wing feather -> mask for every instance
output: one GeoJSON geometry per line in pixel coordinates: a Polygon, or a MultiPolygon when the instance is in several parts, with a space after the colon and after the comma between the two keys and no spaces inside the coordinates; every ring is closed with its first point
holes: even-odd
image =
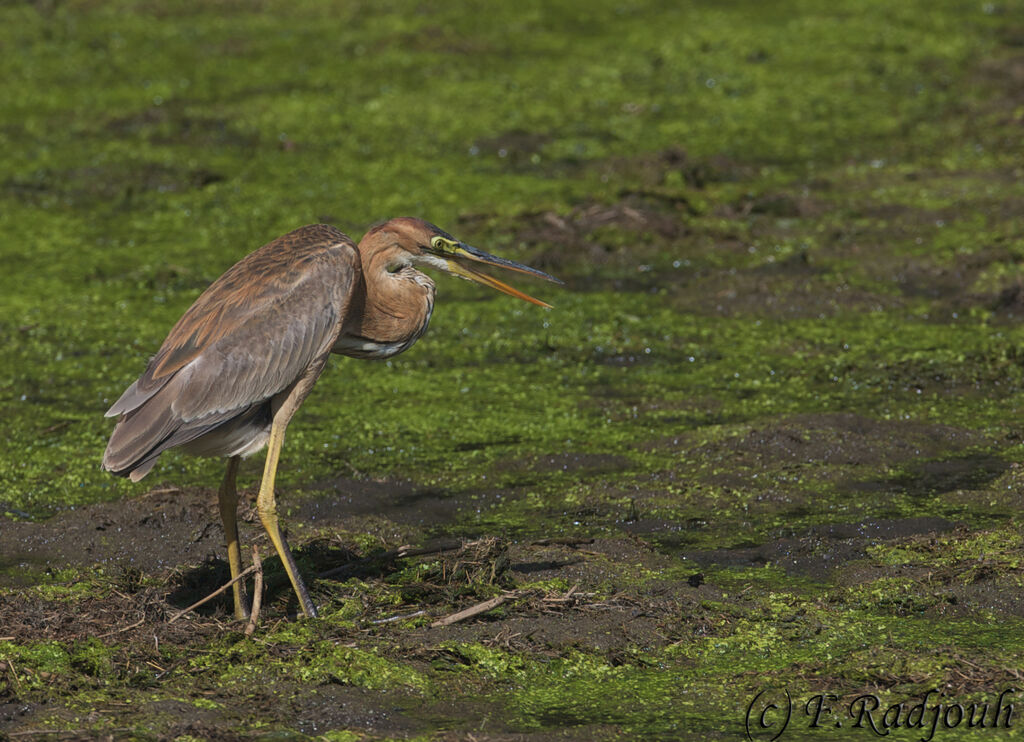
{"type": "Polygon", "coordinates": [[[337,337],[357,283],[362,281],[359,257],[354,243],[340,231],[326,225],[315,225],[292,232],[250,254],[213,283],[181,317],[145,370],[106,414],[121,415],[104,455],[105,469],[126,475],[137,469],[144,474],[162,450],[188,442],[233,419],[245,415],[291,385],[316,360],[328,352],[337,337]]]}

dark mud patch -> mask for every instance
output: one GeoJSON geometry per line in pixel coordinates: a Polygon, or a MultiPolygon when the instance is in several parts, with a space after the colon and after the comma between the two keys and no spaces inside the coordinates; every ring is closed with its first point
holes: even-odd
{"type": "Polygon", "coordinates": [[[1014,317],[1024,313],[1024,283],[1018,280],[1008,285],[1000,291],[998,295],[994,297],[990,305],[993,311],[999,313],[1004,313],[1009,317],[1014,317]]]}
{"type": "Polygon", "coordinates": [[[0,187],[5,194],[26,204],[41,206],[52,206],[58,203],[73,206],[86,206],[101,202],[115,202],[127,207],[137,195],[148,192],[171,193],[200,189],[227,179],[225,175],[203,168],[180,168],[157,163],[113,163],[108,165],[67,170],[40,170],[30,176],[8,179],[0,187]]]}
{"type": "Polygon", "coordinates": [[[735,201],[720,205],[716,210],[716,214],[731,219],[741,219],[763,217],[775,219],[792,219],[816,217],[824,212],[825,206],[810,195],[810,188],[796,193],[781,192],[758,194],[746,194],[735,201]]]}
{"type": "Polygon", "coordinates": [[[976,81],[984,87],[998,91],[997,95],[990,96],[985,102],[986,107],[995,112],[1001,124],[1010,124],[1020,120],[1015,114],[1024,100],[1024,54],[1020,54],[1021,40],[1024,36],[1024,26],[1014,25],[1004,29],[1001,40],[1006,48],[1013,50],[1001,56],[987,59],[978,65],[974,74],[976,81]]]}
{"type": "Polygon", "coordinates": [[[428,527],[451,523],[464,503],[459,497],[442,489],[421,487],[409,481],[397,480],[378,481],[336,477],[315,482],[310,489],[321,494],[303,501],[294,517],[298,520],[319,527],[340,525],[352,518],[362,518],[385,515],[390,522],[406,526],[428,527]]]}
{"type": "Polygon", "coordinates": [[[199,563],[223,550],[224,538],[216,508],[216,493],[193,489],[159,488],[137,497],[68,510],[43,523],[0,521],[3,537],[0,541],[0,584],[15,584],[32,580],[31,573],[47,568],[60,569],[68,565],[113,567],[151,572],[169,568],[184,563],[199,563]]]}
{"type": "MultiPolygon", "coordinates": [[[[646,450],[678,450],[692,460],[707,462],[718,472],[711,475],[711,481],[731,482],[737,477],[745,481],[746,473],[798,466],[813,466],[818,474],[832,470],[837,477],[844,477],[850,467],[891,467],[916,461],[921,462],[916,484],[912,470],[895,478],[904,487],[929,487],[928,476],[944,468],[974,469],[963,475],[964,481],[988,481],[1006,468],[996,464],[997,458],[987,454],[975,457],[969,453],[970,449],[995,447],[998,443],[978,432],[941,424],[902,420],[879,420],[853,413],[798,414],[763,426],[757,426],[745,433],[691,448],[693,434],[673,436],[646,444],[646,450]],[[939,459],[950,460],[958,457],[963,461],[959,464],[922,463],[939,459]]],[[[657,476],[662,479],[671,474],[665,471],[657,476]]]]}
{"type": "Polygon", "coordinates": [[[643,537],[669,553],[684,554],[710,545],[764,549],[743,556],[766,564],[789,560],[787,570],[823,578],[828,563],[855,557],[860,545],[838,545],[817,555],[814,538],[838,538],[819,532],[819,528],[837,529],[821,521],[865,523],[942,523],[965,520],[977,526],[994,522],[1014,511],[1015,466],[1000,452],[1014,442],[994,439],[979,432],[942,424],[902,420],[879,420],[851,413],[794,415],[704,444],[694,432],[650,442],[647,451],[679,453],[672,466],[639,478],[635,489],[619,491],[619,502],[629,499],[629,507],[603,513],[619,530],[643,537]],[[793,564],[793,553],[807,556],[808,566],[793,564]],[[793,541],[774,543],[779,537],[793,541]]]}
{"type": "Polygon", "coordinates": [[[422,716],[423,699],[412,692],[394,691],[385,694],[375,691],[332,683],[295,695],[290,705],[295,727],[304,734],[317,735],[336,729],[360,730],[371,734],[403,738],[426,732],[430,728],[422,716]]]}
{"type": "MultiPolygon", "coordinates": [[[[923,207],[888,201],[856,204],[844,220],[832,222],[834,184],[817,178],[782,189],[749,192],[720,201],[709,211],[699,193],[709,183],[745,180],[751,167],[691,158],[684,151],[671,151],[614,159],[602,165],[609,180],[626,172],[631,186],[620,191],[612,202],[587,201],[561,212],[550,210],[518,215],[514,224],[499,226],[531,251],[531,261],[560,275],[572,275],[575,290],[664,291],[677,310],[699,314],[793,318],[840,316],[852,312],[878,312],[930,302],[933,317],[948,317],[983,308],[1006,320],[1021,316],[1018,281],[1008,280],[992,287],[990,273],[1012,275],[1018,262],[1003,234],[981,235],[970,250],[929,252],[914,246],[944,240],[944,233],[981,210],[992,223],[1005,222],[1021,211],[1020,199],[1012,197],[988,200],[982,197],[968,205],[923,207]],[[829,228],[812,227],[826,221],[829,228]]],[[[915,172],[905,178],[949,181],[948,191],[972,192],[980,175],[975,172],[943,173],[915,172]]],[[[509,136],[510,147],[519,140],[526,155],[542,147],[543,137],[516,131],[509,136]]],[[[495,217],[468,214],[461,219],[472,230],[473,223],[488,222],[493,229],[495,217]]],[[[877,176],[880,189],[896,178],[882,168],[877,176]]],[[[999,176],[1012,183],[1017,177],[1008,169],[999,176]]],[[[1005,63],[1012,78],[1014,61],[1005,63]]]]}
{"type": "MultiPolygon", "coordinates": [[[[989,272],[1014,275],[1021,259],[997,237],[989,237],[993,244],[982,244],[968,253],[954,256],[951,260],[939,261],[925,257],[890,259],[881,256],[870,262],[869,275],[878,281],[892,280],[895,288],[908,299],[925,299],[933,302],[932,314],[938,317],[954,317],[976,309],[991,312],[994,319],[1008,321],[1020,317],[1023,313],[1019,279],[1009,278],[999,282],[989,279],[980,288],[978,282],[989,272]]],[[[963,215],[951,209],[904,217],[906,232],[935,230],[937,225],[952,224],[963,215]]],[[[1001,201],[999,207],[1008,209],[1009,213],[1020,213],[1024,203],[1013,199],[1001,201]]],[[[897,224],[892,229],[901,229],[897,224]]]]}
{"type": "Polygon", "coordinates": [[[734,183],[748,181],[756,175],[757,164],[748,162],[741,162],[722,154],[699,156],[678,147],[632,157],[613,157],[592,166],[605,182],[626,182],[637,183],[646,188],[663,188],[681,185],[695,189],[702,190],[715,183],[734,183]]]}
{"type": "MultiPolygon", "coordinates": [[[[582,478],[603,474],[628,471],[634,466],[633,462],[625,456],[610,454],[574,453],[549,454],[523,459],[506,459],[495,464],[495,470],[501,472],[509,472],[532,481],[553,473],[572,474],[582,478]]],[[[521,478],[517,483],[523,483],[521,478]]]]}
{"type": "MultiPolygon", "coordinates": [[[[71,640],[92,637],[104,638],[119,635],[123,639],[132,637],[135,629],[147,625],[163,624],[175,610],[166,603],[167,591],[165,587],[132,590],[123,580],[111,579],[93,596],[76,596],[74,583],[50,583],[48,591],[56,596],[50,599],[39,593],[26,591],[18,594],[6,595],[0,605],[0,615],[5,635],[21,640],[32,639],[54,639],[71,640]],[[72,601],[76,610],[67,610],[72,601]]],[[[192,631],[183,624],[167,624],[166,638],[180,641],[192,631]]]]}
{"type": "Polygon", "coordinates": [[[129,138],[139,138],[158,144],[175,144],[182,143],[197,147],[228,147],[255,148],[259,143],[259,137],[254,134],[243,134],[236,129],[230,120],[216,117],[192,115],[185,110],[185,106],[173,101],[158,106],[154,106],[133,114],[112,118],[105,126],[106,131],[120,139],[129,138]]]}
{"type": "Polygon", "coordinates": [[[443,642],[475,643],[508,651],[552,658],[576,651],[602,656],[613,663],[624,660],[630,650],[650,651],[662,648],[688,633],[681,625],[681,601],[665,602],[648,610],[643,609],[639,600],[627,598],[610,598],[595,600],[587,593],[576,598],[553,595],[536,599],[530,605],[517,608],[516,615],[496,616],[446,630],[414,631],[403,637],[406,651],[425,660],[458,663],[457,659],[440,647],[443,642]]]}
{"type": "Polygon", "coordinates": [[[916,459],[930,459],[959,452],[972,446],[991,445],[992,441],[977,432],[939,424],[910,421],[878,420],[851,413],[798,415],[755,429],[742,436],[704,447],[697,453],[713,458],[722,458],[723,451],[727,457],[753,461],[760,464],[785,463],[888,466],[916,459]]]}
{"type": "MultiPolygon", "coordinates": [[[[855,562],[836,572],[839,584],[856,592],[868,592],[872,583],[878,584],[880,596],[872,603],[897,616],[924,616],[948,619],[972,619],[985,614],[1024,619],[1024,593],[1020,589],[1021,571],[1015,568],[995,567],[980,560],[959,565],[955,568],[930,566],[900,566],[884,567],[880,565],[855,562]]],[[[851,559],[863,559],[863,555],[853,555],[851,559]]]]}
{"type": "Polygon", "coordinates": [[[695,223],[695,207],[680,193],[636,189],[622,192],[614,203],[583,203],[564,214],[551,211],[522,215],[514,225],[515,241],[530,251],[530,262],[562,276],[578,272],[571,282],[576,291],[610,290],[637,293],[664,293],[673,308],[686,313],[727,317],[824,318],[852,312],[879,312],[906,304],[906,299],[888,285],[890,276],[873,288],[856,273],[838,268],[831,256],[797,239],[799,224],[818,218],[823,208],[811,196],[774,193],[753,196],[716,220],[741,220],[750,224],[749,229],[730,232],[695,223]]]}
{"type": "MultiPolygon", "coordinates": [[[[900,494],[916,500],[954,491],[988,492],[995,481],[1012,467],[1009,462],[995,453],[1002,445],[983,434],[947,425],[903,420],[879,420],[851,413],[796,415],[717,441],[693,446],[692,435],[675,436],[648,444],[648,450],[681,452],[679,467],[651,474],[644,486],[649,489],[668,484],[706,485],[746,493],[748,506],[759,512],[804,514],[831,508],[827,503],[852,497],[863,506],[874,503],[877,514],[892,514],[892,497],[900,494]]],[[[661,533],[660,540],[680,538],[680,524],[654,524],[649,530],[661,533]]]]}
{"type": "Polygon", "coordinates": [[[985,613],[1017,618],[1024,617],[1024,593],[1019,589],[1024,569],[1021,565],[1019,536],[1012,528],[989,532],[974,532],[960,525],[952,531],[930,533],[879,542],[868,558],[854,560],[843,570],[835,574],[837,585],[851,590],[851,595],[871,596],[874,601],[882,595],[885,608],[896,615],[925,615],[951,619],[972,617],[985,613]],[[961,550],[960,556],[951,559],[951,548],[961,550]]]}
{"type": "Polygon", "coordinates": [[[684,556],[704,568],[718,567],[762,567],[770,565],[780,567],[790,576],[805,577],[821,583],[831,581],[836,571],[845,569],[851,561],[865,558],[869,547],[884,541],[922,534],[947,533],[956,525],[936,516],[901,519],[873,519],[854,523],[821,525],[812,528],[802,535],[785,537],[752,547],[732,549],[719,549],[684,552],[684,556]]]}
{"type": "Polygon", "coordinates": [[[805,254],[799,254],[749,269],[733,269],[722,271],[699,270],[691,279],[691,283],[699,283],[700,291],[678,292],[671,299],[673,307],[685,312],[726,317],[753,316],[787,319],[812,318],[824,319],[850,312],[880,312],[900,305],[899,300],[882,292],[875,292],[851,283],[823,268],[811,265],[805,254]]]}
{"type": "Polygon", "coordinates": [[[517,222],[516,233],[517,242],[534,248],[530,262],[548,270],[556,271],[586,263],[596,267],[623,265],[630,261],[636,264],[638,243],[652,245],[682,239],[689,231],[684,219],[691,211],[686,198],[642,191],[622,193],[620,199],[611,204],[591,202],[578,205],[565,215],[550,211],[522,215],[517,222]],[[616,236],[623,234],[628,235],[626,241],[616,236]]]}
{"type": "Polygon", "coordinates": [[[525,495],[523,484],[537,479],[524,471],[521,482],[513,482],[513,486],[483,490],[473,489],[450,490],[425,486],[402,480],[378,481],[337,477],[318,481],[310,489],[308,494],[295,497],[288,518],[295,528],[307,528],[322,534],[335,530],[371,534],[383,543],[398,541],[405,543],[419,539],[425,534],[435,537],[451,534],[455,528],[460,533],[476,534],[476,529],[465,518],[520,499],[525,495]]]}
{"type": "Polygon", "coordinates": [[[842,482],[839,486],[841,490],[852,494],[883,491],[901,492],[918,499],[959,490],[984,490],[1011,467],[1011,463],[1002,458],[986,454],[971,454],[934,461],[925,461],[905,467],[903,472],[891,477],[842,482]]]}

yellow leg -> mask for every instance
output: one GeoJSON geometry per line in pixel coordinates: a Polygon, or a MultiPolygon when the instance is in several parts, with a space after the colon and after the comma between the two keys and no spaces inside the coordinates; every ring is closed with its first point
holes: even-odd
{"type": "Polygon", "coordinates": [[[275,418],[271,428],[264,472],[257,501],[257,512],[285,568],[304,614],[308,617],[314,618],[318,615],[286,542],[279,529],[274,492],[274,486],[279,456],[283,441],[286,424],[275,418]]]}
{"type": "MultiPolygon", "coordinates": [[[[237,528],[237,508],[238,498],[236,486],[236,478],[239,462],[239,457],[230,457],[228,461],[225,476],[219,494],[219,505],[226,541],[229,565],[232,579],[236,578],[242,570],[241,565],[240,547],[237,528]]],[[[236,619],[245,621],[249,616],[248,598],[246,594],[244,581],[239,581],[233,584],[234,614],[236,619]]]]}

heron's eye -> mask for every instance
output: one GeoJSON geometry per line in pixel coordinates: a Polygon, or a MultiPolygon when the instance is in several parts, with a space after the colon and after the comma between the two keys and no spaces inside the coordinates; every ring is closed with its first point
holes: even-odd
{"type": "Polygon", "coordinates": [[[441,250],[446,250],[447,245],[445,240],[439,236],[435,236],[431,241],[431,244],[434,249],[441,250]]]}

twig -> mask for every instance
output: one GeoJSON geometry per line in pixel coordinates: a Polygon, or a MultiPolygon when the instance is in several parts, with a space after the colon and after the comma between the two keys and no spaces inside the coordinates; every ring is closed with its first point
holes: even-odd
{"type": "Polygon", "coordinates": [[[255,568],[254,584],[254,592],[250,617],[249,621],[244,632],[245,636],[251,636],[255,631],[261,607],[263,588],[263,575],[262,564],[256,544],[252,544],[252,548],[253,568],[255,568]]]}
{"type": "Polygon", "coordinates": [[[472,606],[468,608],[435,621],[430,624],[431,628],[448,626],[487,612],[501,605],[509,600],[519,597],[520,593],[516,592],[508,593],[495,597],[472,606]]]}
{"type": "Polygon", "coordinates": [[[460,540],[444,540],[419,547],[404,545],[386,552],[368,557],[319,573],[317,577],[321,579],[341,577],[357,571],[361,568],[376,563],[386,563],[397,559],[456,550],[463,547],[467,543],[460,540]]]}
{"type": "Polygon", "coordinates": [[[13,661],[8,659],[6,663],[5,669],[10,670],[15,685],[19,693],[22,691],[21,683],[18,678],[17,670],[15,668],[13,661]]]}
{"type": "MultiPolygon", "coordinates": [[[[60,735],[71,735],[77,738],[90,738],[94,730],[78,729],[72,730],[26,730],[7,733],[8,738],[37,736],[60,735]]],[[[110,733],[120,733],[133,731],[126,727],[104,730],[110,733]]]]}
{"type": "Polygon", "coordinates": [[[413,547],[409,545],[402,546],[395,550],[397,558],[404,558],[444,552],[456,550],[477,542],[472,541],[468,542],[457,539],[446,539],[427,544],[419,547],[413,547]]]}
{"type": "Polygon", "coordinates": [[[414,618],[426,614],[426,610],[420,610],[412,613],[392,616],[387,618],[379,619],[371,621],[370,623],[376,625],[394,622],[414,618]]]}
{"type": "Polygon", "coordinates": [[[98,639],[102,638],[127,631],[128,631],[142,624],[146,618],[144,613],[143,617],[138,621],[128,626],[122,628],[107,632],[96,637],[98,639]]]}
{"type": "Polygon", "coordinates": [[[180,611],[169,619],[167,623],[171,623],[191,611],[216,597],[224,592],[238,581],[243,579],[255,571],[257,566],[253,565],[244,570],[237,576],[210,594],[195,603],[180,611]]]}
{"type": "Polygon", "coordinates": [[[177,493],[182,491],[179,487],[171,486],[158,488],[149,491],[141,495],[136,499],[153,496],[167,494],[177,493]]]}
{"type": "Polygon", "coordinates": [[[545,538],[533,541],[530,545],[538,546],[561,545],[573,547],[579,545],[590,544],[594,543],[595,539],[591,538],[557,537],[559,538],[545,538]]]}

